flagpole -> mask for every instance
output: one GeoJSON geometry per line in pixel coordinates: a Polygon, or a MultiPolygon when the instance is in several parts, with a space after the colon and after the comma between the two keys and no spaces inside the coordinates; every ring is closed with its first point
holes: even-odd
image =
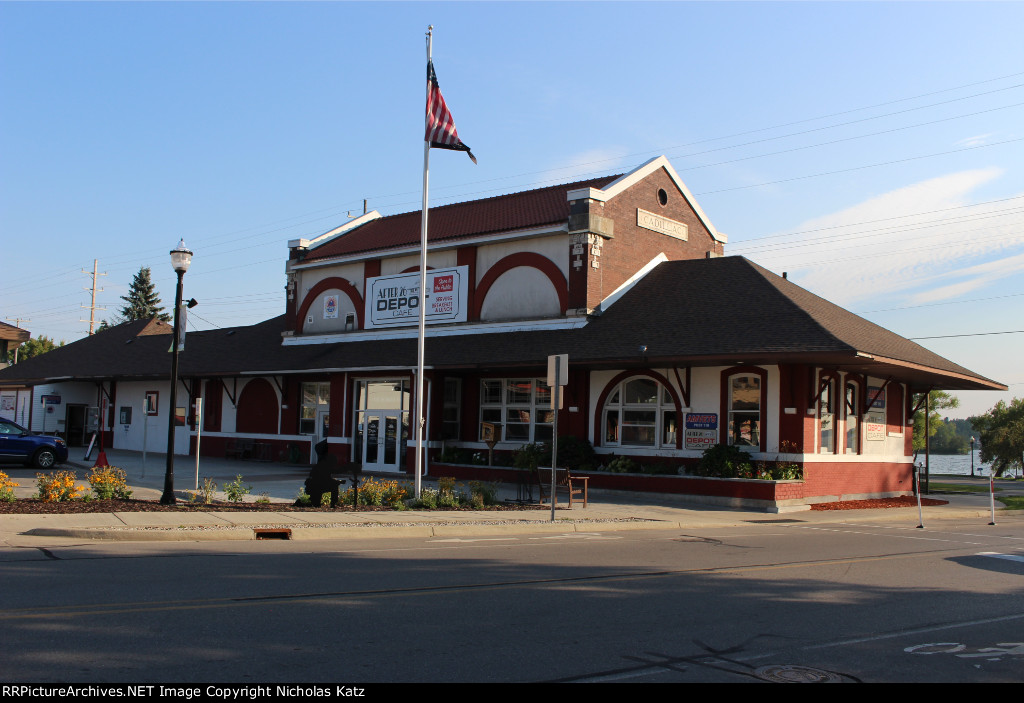
{"type": "MultiPolygon", "coordinates": [[[[421,497],[423,466],[423,436],[425,428],[424,405],[425,327],[426,305],[427,236],[428,222],[428,198],[430,142],[425,139],[424,144],[423,191],[422,200],[421,225],[420,290],[419,313],[418,348],[415,400],[416,406],[415,426],[416,438],[415,482],[415,495],[417,499],[421,497]]],[[[428,66],[432,58],[432,25],[429,25],[426,36],[428,66]]],[[[428,79],[426,90],[426,102],[429,103],[430,91],[430,83],[428,79]]],[[[425,128],[429,126],[429,114],[425,114],[425,128]]]]}

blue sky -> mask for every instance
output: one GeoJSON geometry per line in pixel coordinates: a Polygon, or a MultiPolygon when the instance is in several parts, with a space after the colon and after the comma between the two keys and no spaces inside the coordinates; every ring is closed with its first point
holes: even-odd
{"type": "Polygon", "coordinates": [[[1024,334],[986,334],[1024,328],[1024,3],[655,3],[0,2],[0,319],[28,318],[31,333],[71,341],[86,335],[91,264],[99,259],[101,319],[116,311],[135,271],[148,265],[165,304],[174,298],[174,277],[167,252],[183,237],[195,254],[185,293],[201,301],[188,320],[197,329],[250,323],[282,313],[286,241],[327,231],[368,206],[388,214],[420,208],[426,26],[435,25],[434,60],[443,93],[479,166],[457,152],[435,152],[431,160],[431,204],[441,204],[629,169],[656,155],[666,154],[718,229],[729,236],[726,253],[741,254],[908,338],[963,335],[920,342],[972,370],[1010,385],[1009,393],[962,393],[958,417],[984,411],[1001,398],[1024,395],[1024,334]]]}

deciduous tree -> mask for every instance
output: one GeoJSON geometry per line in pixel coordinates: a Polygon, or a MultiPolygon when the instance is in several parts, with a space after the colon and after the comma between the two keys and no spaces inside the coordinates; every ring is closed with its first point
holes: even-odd
{"type": "Polygon", "coordinates": [[[986,414],[970,418],[972,425],[978,432],[981,445],[981,461],[991,462],[995,475],[1001,475],[1011,469],[1024,468],[1024,399],[1015,398],[1008,404],[1004,401],[1000,401],[986,414]]]}
{"type": "MultiPolygon", "coordinates": [[[[929,396],[929,436],[934,437],[943,423],[939,410],[959,407],[959,399],[943,391],[930,391],[929,396]]],[[[915,454],[925,450],[925,406],[922,402],[920,408],[914,415],[913,450],[915,454]]],[[[921,397],[915,396],[915,404],[921,397]]]]}

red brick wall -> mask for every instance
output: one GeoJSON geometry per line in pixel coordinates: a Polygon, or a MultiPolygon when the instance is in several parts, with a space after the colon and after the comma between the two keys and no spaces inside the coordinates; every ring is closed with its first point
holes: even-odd
{"type": "Polygon", "coordinates": [[[614,238],[601,240],[602,252],[598,269],[583,266],[587,273],[587,307],[594,307],[605,297],[660,253],[665,253],[670,260],[705,258],[708,251],[723,252],[722,244],[715,241],[665,170],[659,169],[603,205],[595,212],[614,220],[614,238]],[[688,242],[637,226],[637,207],[688,225],[688,242]],[[664,189],[668,194],[668,203],[662,207],[658,199],[658,189],[664,189]]]}
{"type": "Polygon", "coordinates": [[[804,495],[808,497],[825,496],[837,497],[844,495],[886,493],[900,492],[909,494],[913,491],[912,478],[912,466],[911,462],[898,464],[878,462],[846,463],[821,462],[804,464],[804,495]]]}

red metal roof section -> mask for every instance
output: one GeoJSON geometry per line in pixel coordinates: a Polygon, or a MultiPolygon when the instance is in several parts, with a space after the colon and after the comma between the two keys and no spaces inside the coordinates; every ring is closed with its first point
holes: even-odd
{"type": "MultiPolygon", "coordinates": [[[[567,222],[569,210],[566,194],[570,190],[591,187],[600,189],[620,177],[613,175],[544,188],[429,208],[428,241],[434,243],[504,231],[511,231],[567,222]]],[[[309,261],[400,247],[418,245],[420,238],[421,210],[376,219],[311,250],[304,259],[309,261]]]]}

